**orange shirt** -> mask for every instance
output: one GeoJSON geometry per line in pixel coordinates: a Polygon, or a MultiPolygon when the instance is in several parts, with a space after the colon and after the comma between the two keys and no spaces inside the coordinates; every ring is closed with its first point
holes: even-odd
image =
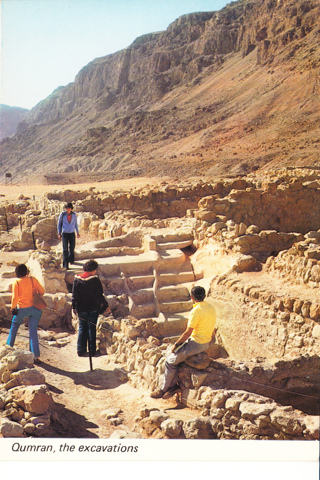
{"type": "Polygon", "coordinates": [[[46,292],[43,287],[35,277],[25,276],[26,277],[19,278],[14,281],[12,289],[12,294],[11,307],[12,309],[17,307],[22,308],[27,308],[33,306],[33,286],[36,291],[42,295],[46,292]]]}

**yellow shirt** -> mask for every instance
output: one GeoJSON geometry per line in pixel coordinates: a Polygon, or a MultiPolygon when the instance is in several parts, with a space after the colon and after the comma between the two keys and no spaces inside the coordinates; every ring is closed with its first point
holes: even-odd
{"type": "Polygon", "coordinates": [[[192,311],[191,310],[187,327],[189,328],[193,328],[193,331],[190,337],[192,339],[196,342],[200,344],[208,343],[211,341],[213,332],[215,328],[216,320],[216,313],[214,307],[206,301],[194,303],[192,311]]]}
{"type": "Polygon", "coordinates": [[[27,308],[33,306],[33,288],[42,295],[46,292],[43,287],[35,277],[33,277],[31,282],[31,277],[27,276],[15,280],[13,284],[12,291],[11,309],[18,307],[21,308],[27,308]],[[33,281],[33,286],[32,285],[33,281]]]}

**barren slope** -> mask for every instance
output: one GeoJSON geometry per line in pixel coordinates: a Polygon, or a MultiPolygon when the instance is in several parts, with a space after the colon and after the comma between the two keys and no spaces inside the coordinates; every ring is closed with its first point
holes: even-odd
{"type": "Polygon", "coordinates": [[[11,172],[16,180],[40,181],[46,174],[49,182],[59,182],[71,177],[72,181],[109,180],[137,176],[169,175],[183,177],[245,174],[256,169],[289,165],[317,165],[320,123],[319,72],[320,65],[319,18],[320,6],[318,0],[306,1],[239,0],[220,11],[188,15],[178,19],[164,32],[143,36],[123,51],[95,60],[81,70],[72,84],[59,88],[33,109],[19,127],[19,134],[1,143],[0,174],[11,172]]]}

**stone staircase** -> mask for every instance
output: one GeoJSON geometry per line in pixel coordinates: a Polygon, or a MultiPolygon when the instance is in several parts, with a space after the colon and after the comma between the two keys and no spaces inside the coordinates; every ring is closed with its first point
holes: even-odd
{"type": "MultiPolygon", "coordinates": [[[[116,295],[127,294],[129,313],[137,319],[151,318],[156,319],[159,324],[160,330],[163,336],[175,336],[181,334],[186,326],[189,313],[192,307],[192,302],[190,298],[190,288],[197,279],[188,256],[182,250],[192,245],[193,241],[191,235],[175,233],[145,236],[144,240],[145,252],[134,255],[122,255],[103,257],[98,253],[97,257],[99,264],[99,274],[107,295],[116,295]]],[[[81,255],[82,260],[76,262],[78,267],[86,261],[83,251],[81,255]]]]}
{"type": "MultiPolygon", "coordinates": [[[[195,281],[199,279],[195,276],[190,260],[183,250],[193,245],[193,239],[190,234],[182,233],[167,233],[147,236],[143,237],[143,247],[130,248],[130,254],[126,254],[129,248],[124,242],[122,250],[114,255],[112,249],[106,249],[105,242],[95,242],[94,248],[88,244],[78,251],[76,262],[65,275],[66,282],[70,293],[74,274],[82,271],[83,264],[90,258],[96,258],[99,264],[99,274],[106,295],[120,297],[124,294],[128,300],[128,304],[125,308],[128,313],[138,319],[154,318],[159,324],[161,334],[165,337],[180,335],[186,326],[189,313],[192,307],[192,303],[190,299],[190,290],[195,281]]],[[[10,309],[11,294],[8,290],[8,285],[15,279],[14,267],[6,267],[5,271],[1,271],[3,289],[2,287],[0,294],[0,308],[4,316],[8,316],[10,309]]]]}

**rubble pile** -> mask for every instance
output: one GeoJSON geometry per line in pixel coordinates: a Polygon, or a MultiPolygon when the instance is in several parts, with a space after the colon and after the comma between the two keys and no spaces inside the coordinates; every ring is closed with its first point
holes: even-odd
{"type": "Polygon", "coordinates": [[[0,410],[4,410],[4,416],[1,415],[0,434],[4,437],[47,436],[50,430],[50,407],[52,403],[52,399],[51,394],[45,382],[45,378],[34,366],[34,355],[30,352],[5,346],[0,349],[0,410]]]}

